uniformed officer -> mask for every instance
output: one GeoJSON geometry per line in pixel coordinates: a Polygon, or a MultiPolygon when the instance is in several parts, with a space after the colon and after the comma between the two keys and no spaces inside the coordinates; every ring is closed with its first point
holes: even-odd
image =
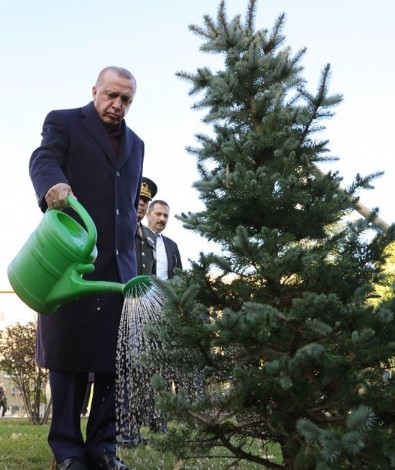
{"type": "Polygon", "coordinates": [[[149,203],[156,194],[157,192],[157,186],[153,181],[146,177],[142,177],[142,181],[138,206],[138,229],[136,235],[135,246],[137,262],[137,275],[156,275],[156,235],[149,228],[142,224],[142,220],[145,216],[147,212],[149,203]]]}

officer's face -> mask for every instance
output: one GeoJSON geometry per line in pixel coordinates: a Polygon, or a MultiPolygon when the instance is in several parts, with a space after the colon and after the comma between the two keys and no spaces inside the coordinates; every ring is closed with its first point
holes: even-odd
{"type": "Polygon", "coordinates": [[[148,199],[145,197],[140,196],[139,202],[138,205],[138,212],[137,210],[138,218],[139,223],[145,216],[146,215],[149,203],[149,199],[148,199]]]}

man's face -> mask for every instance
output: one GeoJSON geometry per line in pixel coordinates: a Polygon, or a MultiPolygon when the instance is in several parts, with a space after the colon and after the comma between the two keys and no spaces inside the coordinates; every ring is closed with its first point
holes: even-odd
{"type": "Polygon", "coordinates": [[[167,206],[160,204],[155,204],[151,211],[147,215],[148,225],[151,230],[156,233],[162,232],[165,228],[167,224],[169,216],[169,209],[167,206]]]}
{"type": "Polygon", "coordinates": [[[126,115],[133,101],[133,92],[134,82],[126,78],[120,76],[114,71],[108,69],[104,76],[101,84],[93,87],[92,93],[95,107],[102,121],[108,126],[118,125],[126,115]]]}
{"type": "Polygon", "coordinates": [[[141,196],[140,196],[137,213],[138,217],[138,222],[140,222],[145,216],[147,212],[149,203],[149,199],[145,197],[141,196]]]}

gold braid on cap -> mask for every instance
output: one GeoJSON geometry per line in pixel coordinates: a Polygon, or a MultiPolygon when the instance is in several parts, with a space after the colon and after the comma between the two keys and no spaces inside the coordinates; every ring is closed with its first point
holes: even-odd
{"type": "Polygon", "coordinates": [[[151,191],[148,184],[145,182],[144,181],[141,185],[140,196],[144,196],[150,199],[152,199],[151,191]]]}

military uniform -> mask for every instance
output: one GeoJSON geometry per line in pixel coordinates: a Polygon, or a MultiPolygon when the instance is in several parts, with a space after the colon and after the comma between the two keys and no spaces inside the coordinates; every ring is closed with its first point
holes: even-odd
{"type": "Polygon", "coordinates": [[[135,245],[137,262],[137,275],[156,275],[156,235],[149,228],[145,226],[140,222],[138,228],[135,241],[135,245]]]}

